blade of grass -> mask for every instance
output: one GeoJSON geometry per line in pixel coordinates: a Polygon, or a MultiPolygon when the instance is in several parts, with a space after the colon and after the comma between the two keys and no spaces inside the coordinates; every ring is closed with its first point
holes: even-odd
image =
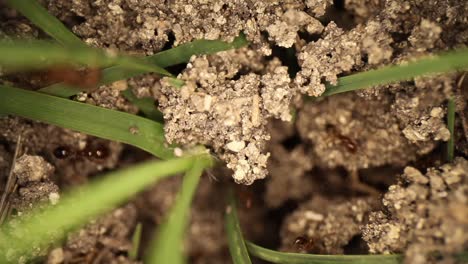
{"type": "MultiPolygon", "coordinates": [[[[146,61],[164,68],[175,65],[188,62],[192,55],[213,54],[222,51],[232,49],[236,49],[247,45],[248,41],[246,40],[245,35],[242,34],[236,37],[231,43],[218,40],[196,40],[165,51],[160,52],[154,55],[146,57],[146,61]]],[[[140,71],[130,71],[119,66],[115,66],[104,70],[104,77],[101,84],[112,83],[112,82],[137,76],[148,72],[140,71]]]]}
{"type": "Polygon", "coordinates": [[[140,244],[142,231],[142,225],[140,221],[136,226],[135,230],[132,236],[132,247],[128,254],[130,259],[135,260],[137,260],[138,255],[139,251],[140,244]]]}
{"type": "Polygon", "coordinates": [[[237,209],[235,199],[232,190],[230,190],[227,196],[228,206],[226,210],[225,217],[225,228],[227,235],[229,246],[230,253],[234,264],[247,264],[251,263],[251,262],[242,234],[237,214],[237,209]]]}
{"type": "MultiPolygon", "coordinates": [[[[165,51],[160,52],[154,55],[145,58],[145,62],[164,68],[175,65],[188,62],[191,56],[196,55],[209,54],[213,54],[217,52],[232,49],[236,49],[247,45],[248,42],[242,33],[239,37],[235,38],[233,42],[226,42],[218,40],[196,40],[165,51]]],[[[102,77],[99,85],[109,84],[116,81],[133,77],[151,72],[152,71],[136,70],[130,70],[120,66],[113,66],[103,70],[102,77]]],[[[77,94],[82,91],[78,88],[68,87],[61,84],[55,84],[38,90],[41,92],[61,97],[69,97],[77,94]]]]}
{"type": "Polygon", "coordinates": [[[190,205],[200,178],[204,168],[203,163],[195,161],[192,168],[187,173],[184,178],[181,189],[173,207],[169,213],[168,217],[165,222],[161,225],[153,242],[147,259],[147,263],[168,263],[181,264],[186,262],[183,252],[183,241],[184,235],[189,219],[190,205]]]}
{"type": "Polygon", "coordinates": [[[404,64],[384,67],[380,69],[359,73],[344,77],[339,78],[337,85],[327,85],[326,91],[321,96],[328,96],[336,94],[355,90],[362,89],[381,84],[385,84],[397,81],[407,80],[417,76],[429,74],[449,72],[468,68],[468,49],[465,48],[441,54],[437,56],[433,56],[404,64]]]}
{"type": "Polygon", "coordinates": [[[15,9],[27,18],[34,24],[39,28],[49,35],[62,44],[66,46],[81,46],[86,45],[80,39],[69,30],[55,17],[49,14],[46,9],[35,0],[7,0],[6,3],[11,7],[15,9]]]}
{"type": "Polygon", "coordinates": [[[448,142],[447,143],[447,158],[448,162],[452,162],[454,158],[454,152],[455,132],[454,126],[455,122],[455,102],[453,98],[452,98],[448,100],[447,119],[447,125],[448,129],[450,132],[450,138],[448,142]]]}
{"type": "Polygon", "coordinates": [[[211,164],[211,158],[207,155],[200,155],[162,161],[153,161],[116,171],[103,176],[83,187],[76,189],[65,195],[57,206],[49,206],[45,211],[34,211],[26,216],[24,221],[16,221],[14,225],[2,228],[0,232],[0,263],[12,262],[17,263],[18,258],[6,260],[7,256],[21,256],[26,259],[30,258],[30,252],[35,251],[39,248],[45,249],[53,243],[60,240],[66,232],[83,224],[92,218],[111,209],[142,190],[146,187],[167,176],[186,171],[193,167],[195,160],[201,169],[211,164]]]}
{"type": "Polygon", "coordinates": [[[137,106],[140,111],[148,118],[153,120],[157,122],[163,123],[164,121],[163,115],[156,107],[156,103],[154,99],[149,97],[141,98],[137,98],[133,93],[130,87],[128,89],[121,92],[122,95],[130,102],[134,105],[137,106]]]}
{"type": "MultiPolygon", "coordinates": [[[[373,263],[392,264],[403,263],[404,256],[399,254],[387,255],[321,255],[311,254],[289,253],[275,251],[261,247],[249,241],[245,241],[249,252],[253,255],[263,260],[279,264],[375,264],[373,263]]],[[[454,255],[455,259],[461,263],[468,261],[468,252],[465,251],[454,255]]]]}
{"type": "Polygon", "coordinates": [[[130,69],[134,70],[155,72],[164,75],[171,76],[171,74],[164,69],[154,64],[149,63],[140,58],[121,55],[111,55],[101,50],[82,46],[72,46],[64,47],[58,44],[49,41],[37,40],[12,40],[6,41],[4,40],[0,42],[0,65],[9,68],[16,70],[43,69],[51,66],[60,65],[69,65],[74,64],[87,65],[91,67],[105,67],[116,64],[125,69],[130,69]]]}
{"type": "Polygon", "coordinates": [[[376,263],[383,264],[397,264],[402,263],[403,256],[399,255],[319,255],[311,254],[289,253],[275,251],[264,248],[254,244],[253,242],[246,241],[247,249],[252,255],[264,260],[274,263],[283,264],[327,264],[325,263],[334,264],[372,264],[376,263]]]}
{"type": "Polygon", "coordinates": [[[165,159],[173,157],[173,148],[166,146],[164,135],[163,125],[154,121],[127,113],[103,108],[56,97],[40,93],[4,86],[0,86],[0,112],[11,114],[67,128],[95,136],[125,143],[136,146],[153,154],[158,157],[165,159]]]}

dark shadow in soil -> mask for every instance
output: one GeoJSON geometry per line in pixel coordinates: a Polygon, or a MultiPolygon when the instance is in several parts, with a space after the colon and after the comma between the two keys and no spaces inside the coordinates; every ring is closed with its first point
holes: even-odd
{"type": "Polygon", "coordinates": [[[298,204],[296,201],[288,200],[283,205],[279,207],[274,209],[268,210],[266,214],[265,219],[269,220],[264,224],[266,225],[265,230],[272,231],[266,233],[262,238],[262,240],[254,241],[263,247],[271,249],[275,249],[279,247],[281,243],[280,235],[278,231],[281,230],[281,227],[286,216],[294,212],[298,208],[298,204]]]}
{"type": "Polygon", "coordinates": [[[300,70],[300,67],[297,60],[296,51],[294,47],[287,48],[281,47],[274,45],[272,45],[272,55],[268,57],[267,58],[267,59],[271,59],[274,57],[278,58],[282,63],[283,65],[288,67],[288,72],[290,77],[293,79],[300,70]]]}
{"type": "Polygon", "coordinates": [[[325,15],[319,20],[325,25],[326,25],[332,21],[338,25],[338,27],[342,28],[345,30],[349,30],[355,27],[357,25],[354,21],[354,16],[348,12],[345,8],[345,1],[343,0],[334,0],[333,2],[334,4],[328,8],[327,9],[325,15]]]}
{"type": "Polygon", "coordinates": [[[298,34],[300,38],[308,43],[313,42],[314,42],[318,41],[321,37],[323,35],[319,34],[310,34],[307,32],[303,31],[299,31],[298,34]]]}
{"type": "Polygon", "coordinates": [[[370,186],[383,193],[387,191],[389,186],[396,183],[397,176],[403,172],[403,167],[388,166],[375,167],[374,168],[362,169],[358,171],[359,177],[362,183],[364,183],[370,186]]]}
{"type": "MultiPolygon", "coordinates": [[[[266,57],[266,60],[269,61],[273,59],[273,58],[277,58],[281,61],[282,65],[288,67],[288,72],[290,77],[293,79],[300,70],[300,67],[297,59],[296,50],[294,46],[289,48],[281,47],[274,44],[273,42],[269,41],[269,45],[272,50],[272,54],[271,55],[266,57]]],[[[267,31],[262,31],[261,33],[264,39],[267,40],[269,39],[269,35],[267,31]]]]}
{"type": "MultiPolygon", "coordinates": [[[[182,73],[182,71],[186,69],[187,63],[181,63],[183,64],[179,64],[171,66],[164,68],[167,70],[171,73],[176,76],[181,73],[182,73]]],[[[173,47],[175,40],[175,36],[173,32],[172,31],[168,33],[168,40],[166,43],[160,51],[160,52],[171,49],[173,47]]]]}
{"type": "Polygon", "coordinates": [[[283,140],[281,143],[288,151],[292,151],[295,148],[300,145],[305,144],[300,137],[298,133],[294,133],[293,135],[283,140]]]}
{"type": "Polygon", "coordinates": [[[368,254],[369,249],[366,243],[362,238],[361,235],[357,235],[353,237],[345,247],[344,245],[344,253],[345,255],[349,255],[368,254]]]}

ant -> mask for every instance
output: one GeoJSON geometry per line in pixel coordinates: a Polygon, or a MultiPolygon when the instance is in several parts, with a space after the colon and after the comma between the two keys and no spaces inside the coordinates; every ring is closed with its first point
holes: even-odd
{"type": "Polygon", "coordinates": [[[245,209],[251,209],[253,205],[254,201],[254,193],[250,188],[242,187],[241,187],[240,186],[236,188],[236,192],[240,203],[245,209]]]}
{"type": "Polygon", "coordinates": [[[72,86],[78,88],[83,91],[90,92],[94,90],[100,82],[102,75],[101,69],[95,68],[81,68],[71,65],[52,65],[47,68],[39,70],[33,70],[25,72],[11,72],[7,75],[11,81],[19,83],[24,86],[43,87],[58,83],[62,83],[68,86],[72,86]]]}
{"type": "Polygon", "coordinates": [[[70,147],[71,146],[64,145],[56,147],[53,151],[53,155],[58,159],[66,159],[70,157],[82,157],[95,160],[101,160],[105,159],[110,155],[109,150],[107,146],[100,144],[96,146],[92,146],[89,144],[82,150],[77,151],[70,147]]]}
{"type": "Polygon", "coordinates": [[[313,239],[309,238],[305,236],[299,236],[295,239],[294,244],[298,250],[309,252],[313,250],[314,246],[313,239]]]}
{"type": "Polygon", "coordinates": [[[355,154],[357,152],[358,148],[358,143],[354,140],[340,133],[337,128],[333,125],[329,124],[326,125],[326,130],[330,136],[331,135],[334,138],[351,153],[355,154]]]}
{"type": "Polygon", "coordinates": [[[57,83],[64,83],[64,84],[80,88],[84,91],[90,91],[96,87],[99,82],[101,78],[101,70],[96,68],[83,68],[81,69],[74,67],[66,65],[56,65],[47,69],[44,73],[45,81],[50,84],[57,83]]]}

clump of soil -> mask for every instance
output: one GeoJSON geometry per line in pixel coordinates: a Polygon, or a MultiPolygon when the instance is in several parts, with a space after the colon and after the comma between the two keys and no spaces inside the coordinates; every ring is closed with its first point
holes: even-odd
{"type": "Polygon", "coordinates": [[[304,1],[292,0],[283,2],[267,1],[250,1],[235,2],[223,0],[219,0],[212,2],[200,0],[194,1],[181,0],[161,3],[148,0],[140,1],[127,0],[123,1],[79,1],[49,0],[48,5],[50,11],[73,27],[74,32],[83,37],[87,43],[98,46],[107,47],[113,47],[123,50],[138,52],[154,53],[162,48],[172,38],[176,45],[198,39],[222,39],[230,42],[241,32],[245,32],[248,38],[263,54],[268,55],[272,52],[267,42],[267,38],[284,47],[290,47],[295,43],[298,31],[304,30],[311,34],[320,33],[324,26],[314,17],[324,15],[326,8],[333,2],[329,0],[304,1]],[[269,38],[264,37],[262,32],[268,32],[269,38]]]}
{"type": "Polygon", "coordinates": [[[406,167],[397,185],[390,186],[382,201],[385,207],[384,211],[373,212],[370,216],[369,222],[363,229],[363,238],[368,244],[371,253],[389,253],[404,252],[406,256],[405,263],[422,263],[435,262],[443,257],[448,260],[455,254],[464,251],[468,238],[468,222],[466,218],[468,210],[468,160],[459,157],[451,164],[446,164],[438,168],[429,168],[425,175],[413,167],[406,167]]]}
{"type": "MultiPolygon", "coordinates": [[[[25,154],[17,158],[13,168],[10,168],[11,172],[11,176],[15,181],[13,190],[8,190],[9,194],[9,198],[6,202],[6,209],[2,208],[2,213],[6,214],[9,219],[7,226],[12,229],[7,234],[10,239],[21,239],[28,235],[28,230],[18,230],[15,226],[31,217],[28,213],[34,208],[37,210],[51,205],[55,205],[60,201],[59,187],[49,179],[55,168],[41,157],[25,154]]],[[[21,255],[15,249],[11,249],[6,252],[6,259],[11,262],[26,263],[26,256],[21,255]]],[[[48,251],[48,247],[35,247],[30,252],[31,256],[36,257],[45,256],[48,251]]],[[[57,231],[51,230],[50,233],[51,238],[57,235],[57,231]]],[[[3,249],[6,245],[0,245],[3,249]]]]}
{"type": "Polygon", "coordinates": [[[226,61],[226,57],[236,57],[241,56],[238,52],[233,51],[211,56],[216,58],[211,61],[206,57],[196,58],[188,64],[186,71],[180,77],[187,83],[180,89],[176,89],[167,82],[163,82],[162,93],[158,99],[160,108],[164,114],[166,137],[170,143],[180,143],[184,145],[199,143],[212,147],[222,160],[226,161],[228,167],[234,171],[233,177],[237,183],[251,184],[254,180],[263,178],[267,175],[266,164],[269,154],[264,152],[264,145],[270,137],[266,130],[266,125],[269,117],[275,117],[290,121],[289,104],[294,93],[289,86],[290,79],[286,67],[280,66],[277,60],[271,62],[265,73],[261,75],[252,73],[240,76],[237,80],[231,79],[240,71],[242,64],[233,59],[233,63],[226,61]],[[231,66],[225,70],[226,65],[231,66]]]}
{"type": "Polygon", "coordinates": [[[59,187],[49,179],[54,169],[54,167],[45,161],[42,157],[38,156],[23,155],[16,160],[12,173],[17,180],[18,188],[18,192],[13,194],[11,198],[11,207],[19,214],[23,213],[28,211],[38,204],[42,204],[47,202],[53,205],[57,204],[60,198],[59,191],[59,187]]]}
{"type": "Polygon", "coordinates": [[[329,200],[323,197],[317,196],[312,199],[304,203],[290,215],[286,217],[281,232],[282,243],[281,250],[289,252],[296,252],[322,254],[344,254],[344,246],[348,245],[353,238],[361,233],[360,228],[366,220],[366,215],[376,206],[372,204],[371,199],[355,199],[348,201],[340,200],[342,199],[329,200]]]}
{"type": "Polygon", "coordinates": [[[136,209],[134,205],[128,204],[94,221],[78,231],[69,235],[67,240],[62,248],[56,248],[48,255],[48,264],[57,263],[63,263],[64,259],[69,263],[84,263],[92,261],[99,263],[139,263],[128,258],[127,254],[132,248],[131,238],[136,224],[136,209]]]}

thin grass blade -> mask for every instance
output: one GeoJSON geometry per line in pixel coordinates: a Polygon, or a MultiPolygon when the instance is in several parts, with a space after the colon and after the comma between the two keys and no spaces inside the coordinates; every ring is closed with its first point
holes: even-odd
{"type": "Polygon", "coordinates": [[[15,9],[27,18],[34,24],[39,28],[52,37],[60,43],[66,46],[84,46],[85,44],[75,35],[60,21],[55,17],[48,13],[46,9],[35,0],[7,0],[6,3],[11,7],[15,9]]]}
{"type": "Polygon", "coordinates": [[[275,251],[264,248],[254,244],[253,242],[246,241],[247,248],[250,253],[260,259],[274,263],[281,264],[372,264],[376,263],[383,264],[398,264],[402,263],[403,257],[400,255],[319,255],[311,254],[289,253],[275,251]]]}
{"type": "Polygon", "coordinates": [[[85,223],[91,219],[113,208],[150,185],[167,176],[186,171],[193,167],[195,160],[200,168],[212,163],[208,155],[203,156],[192,156],[164,161],[151,161],[104,175],[86,186],[74,190],[64,195],[59,204],[55,206],[49,206],[45,211],[34,211],[24,216],[24,221],[15,221],[14,225],[6,226],[0,230],[0,263],[17,263],[20,255],[24,261],[31,258],[31,253],[41,248],[46,249],[53,243],[61,240],[65,233],[85,223]]]}
{"type": "Polygon", "coordinates": [[[447,143],[447,158],[448,162],[452,162],[454,158],[454,152],[455,132],[455,128],[454,130],[455,122],[455,102],[453,98],[452,98],[448,100],[447,119],[447,125],[448,129],[450,132],[450,138],[448,142],[447,143]]]}
{"type": "Polygon", "coordinates": [[[127,113],[103,108],[56,97],[44,94],[6,86],[0,86],[0,112],[23,117],[59,126],[103,138],[121,142],[136,146],[153,154],[158,157],[165,159],[173,157],[173,149],[166,144],[164,136],[163,125],[154,121],[127,113]]]}
{"type": "MultiPolygon", "coordinates": [[[[247,45],[248,42],[243,34],[242,34],[230,42],[231,43],[218,40],[196,40],[156,54],[145,58],[145,62],[164,68],[175,65],[188,62],[191,56],[196,55],[209,54],[213,54],[217,52],[232,49],[236,49],[247,45]]],[[[121,66],[113,66],[103,70],[102,77],[99,85],[109,84],[116,81],[130,78],[151,72],[152,71],[138,70],[130,70],[121,66]]],[[[69,97],[77,94],[82,91],[78,88],[68,87],[61,84],[55,84],[38,90],[41,92],[62,97],[69,97]]]]}
{"type": "Polygon", "coordinates": [[[164,122],[163,114],[156,108],[156,103],[154,99],[149,97],[141,98],[137,98],[133,93],[130,87],[128,89],[124,91],[121,93],[128,101],[134,105],[148,118],[154,121],[162,123],[164,122]]]}
{"type": "Polygon", "coordinates": [[[164,223],[160,227],[150,249],[146,264],[147,263],[153,264],[164,263],[182,264],[186,262],[183,252],[183,240],[186,227],[189,221],[190,204],[192,200],[201,175],[203,171],[204,167],[203,163],[195,161],[192,168],[187,173],[184,178],[181,189],[173,207],[169,213],[168,217],[164,223]]]}
{"type": "Polygon", "coordinates": [[[142,225],[140,221],[136,226],[135,230],[132,236],[132,248],[129,252],[129,258],[133,260],[137,260],[140,246],[142,231],[142,225]]]}
{"type": "Polygon", "coordinates": [[[348,76],[339,78],[337,86],[327,85],[326,91],[321,96],[328,96],[340,93],[366,88],[377,85],[387,84],[393,82],[407,80],[422,75],[441,73],[450,72],[468,68],[468,49],[465,48],[430,57],[425,58],[405,64],[389,66],[379,69],[355,74],[348,76]]]}
{"type": "Polygon", "coordinates": [[[121,55],[112,55],[98,49],[82,46],[69,46],[65,47],[49,41],[37,40],[2,40],[0,43],[0,65],[9,68],[16,70],[44,69],[51,66],[60,65],[72,65],[74,64],[85,65],[96,68],[99,67],[106,67],[118,64],[121,68],[143,71],[149,71],[168,76],[172,75],[164,69],[156,65],[147,62],[140,58],[121,55]]]}
{"type": "Polygon", "coordinates": [[[230,253],[234,264],[250,264],[251,262],[242,233],[239,222],[237,214],[237,209],[235,199],[231,189],[227,195],[228,205],[225,214],[225,228],[227,235],[229,246],[230,253]]]}

